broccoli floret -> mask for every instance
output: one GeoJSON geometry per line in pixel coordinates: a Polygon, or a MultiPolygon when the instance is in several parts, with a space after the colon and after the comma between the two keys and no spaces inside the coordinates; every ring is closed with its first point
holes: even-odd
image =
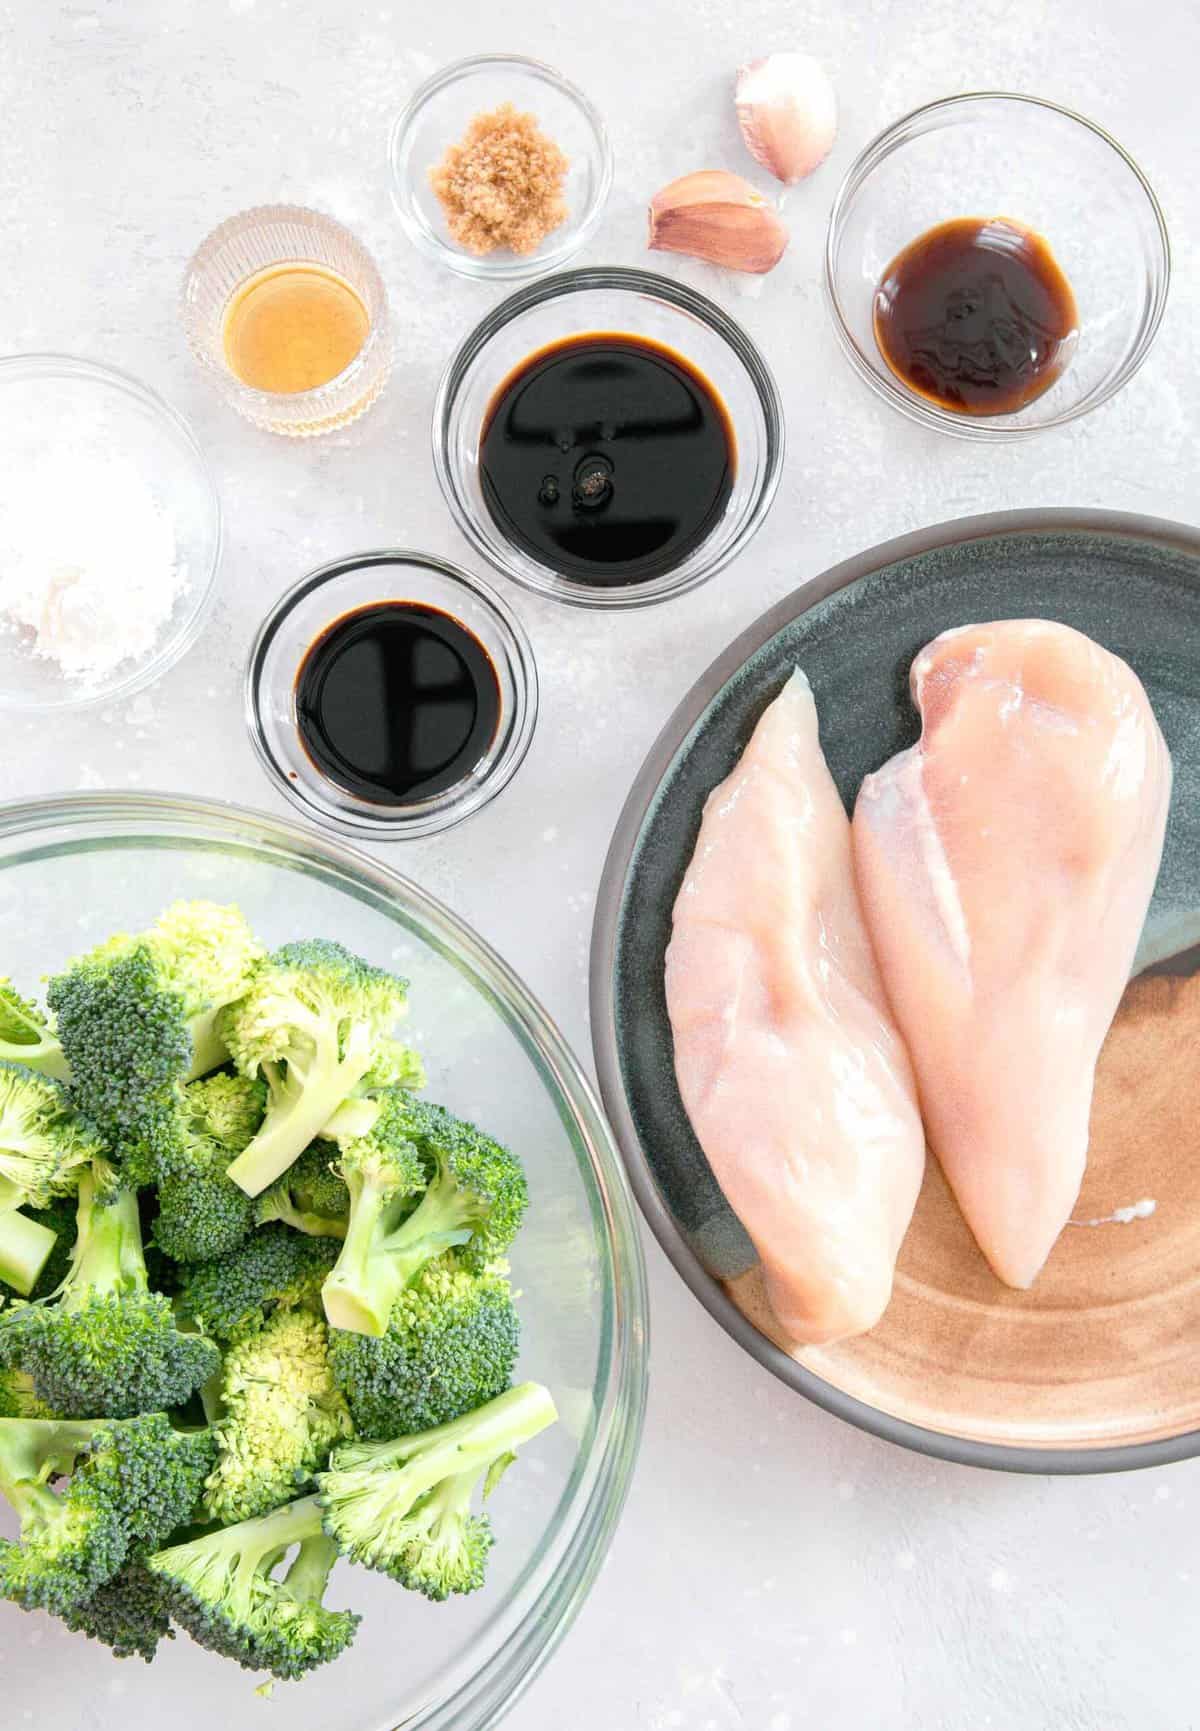
{"type": "Polygon", "coordinates": [[[337,1257],[338,1241],[302,1235],[277,1222],[254,1232],[239,1248],[223,1256],[184,1269],[175,1305],[182,1317],[223,1342],[262,1325],[266,1315],[275,1309],[302,1306],[319,1311],[321,1286],[337,1257]]]}
{"type": "Polygon", "coordinates": [[[210,1339],[177,1331],[170,1301],[149,1289],[136,1195],[118,1185],[104,1162],[98,1161],[80,1178],[76,1243],[67,1277],[53,1296],[0,1314],[0,1362],[28,1373],[39,1397],[68,1418],[95,1415],[125,1417],[179,1405],[218,1368],[219,1351],[210,1339]]]}
{"type": "Polygon", "coordinates": [[[284,1175],[258,1197],[256,1205],[258,1224],[280,1221],[298,1231],[314,1236],[344,1239],[349,1215],[349,1193],[344,1180],[335,1165],[338,1150],[329,1143],[316,1142],[307,1149],[284,1175]]]}
{"type": "Polygon", "coordinates": [[[221,1415],[213,1426],[219,1454],[205,1487],[205,1508],[212,1518],[226,1524],[257,1516],[295,1496],[327,1462],[331,1446],[353,1434],[346,1400],[334,1382],[329,1363],[327,1330],[322,1319],[308,1310],[276,1311],[260,1330],[236,1341],[225,1356],[220,1395],[221,1415]]]}
{"type": "Polygon", "coordinates": [[[74,1086],[101,1128],[116,1139],[152,1134],[157,1118],[174,1110],[178,1087],[191,1076],[201,1076],[226,1061],[227,1054],[215,1027],[220,1010],[246,989],[251,971],[262,952],[238,910],[198,901],[174,904],[147,932],[134,937],[119,935],[80,958],[50,983],[48,997],[74,1086]]]}
{"type": "Polygon", "coordinates": [[[495,1398],[509,1386],[519,1347],[519,1323],[508,1281],[499,1268],[478,1274],[460,1267],[453,1252],[428,1265],[395,1302],[386,1334],[380,1338],[333,1329],[330,1339],[330,1362],[335,1380],[346,1396],[357,1434],[367,1440],[411,1434],[443,1425],[495,1398]]]}
{"type": "Polygon", "coordinates": [[[0,1419],[0,1490],[22,1522],[19,1542],[0,1541],[0,1594],[28,1610],[43,1608],[62,1614],[90,1597],[121,1568],[132,1549],[159,1544],[193,1512],[214,1455],[208,1434],[176,1432],[163,1412],[126,1420],[0,1419]],[[56,1493],[49,1482],[69,1477],[67,1488],[56,1493]]]}
{"type": "Polygon", "coordinates": [[[253,1139],[262,1122],[266,1104],[266,1088],[261,1081],[223,1071],[193,1082],[186,1090],[184,1098],[185,1111],[200,1132],[210,1137],[234,1154],[242,1152],[253,1139]]]}
{"type": "Polygon", "coordinates": [[[19,995],[8,976],[0,976],[0,1059],[18,1062],[29,1068],[62,1081],[69,1078],[69,1067],[56,1034],[47,1016],[33,1002],[19,995]]]}
{"type": "Polygon", "coordinates": [[[481,1587],[492,1538],[489,1520],[470,1512],[471,1493],[482,1480],[485,1499],[522,1445],[557,1419],[550,1393],[537,1384],[525,1383],[450,1424],[422,1434],[376,1443],[349,1443],[333,1451],[330,1470],[318,1476],[318,1491],[326,1530],[343,1554],[435,1600],[481,1587]]]}
{"type": "Polygon", "coordinates": [[[150,1174],[158,1184],[159,1213],[154,1228],[154,1242],[168,1256],[180,1262],[204,1261],[233,1249],[247,1237],[255,1224],[255,1203],[226,1175],[230,1154],[247,1146],[261,1120],[265,1095],[262,1085],[243,1077],[218,1074],[185,1087],[168,1130],[165,1122],[149,1153],[150,1174]]]}
{"type": "Polygon", "coordinates": [[[385,1097],[379,1120],[367,1136],[343,1143],[341,1165],[351,1196],[351,1216],[340,1257],[322,1292],[326,1315],[333,1327],[380,1337],[385,1334],[395,1301],[431,1259],[458,1245],[462,1264],[481,1269],[507,1250],[521,1222],[528,1197],[523,1171],[515,1156],[475,1127],[441,1108],[396,1090],[385,1097]],[[410,1201],[418,1187],[424,1191],[415,1210],[410,1201]]]}
{"type": "Polygon", "coordinates": [[[338,1550],[322,1532],[322,1514],[316,1496],[310,1496],[248,1521],[214,1531],[149,1556],[145,1567],[165,1585],[170,1616],[202,1646],[251,1670],[265,1670],[282,1679],[294,1679],[337,1657],[352,1641],[360,1619],[354,1612],[329,1610],[321,1603],[338,1550]],[[289,1549],[298,1544],[297,1556],[281,1580],[272,1574],[289,1549]]]}
{"type": "Polygon", "coordinates": [[[269,1090],[266,1117],[254,1140],[229,1168],[231,1178],[256,1197],[287,1170],[369,1072],[376,1049],[405,1009],[407,983],[327,940],[312,940],[284,946],[261,964],[246,995],[223,1012],[218,1026],[239,1072],[264,1079],[269,1090]]]}
{"type": "Polygon", "coordinates": [[[163,1580],[147,1571],[141,1555],[128,1560],[117,1574],[86,1599],[58,1612],[67,1629],[103,1643],[119,1658],[141,1657],[148,1663],[154,1659],[160,1640],[174,1638],[167,1612],[167,1593],[163,1580]]]}
{"type": "Polygon", "coordinates": [[[52,1078],[7,1061],[0,1061],[0,1281],[22,1296],[30,1296],[56,1246],[56,1231],[21,1211],[28,1208],[46,1209],[54,1199],[75,1192],[81,1170],[103,1151],[98,1134],[77,1114],[63,1085],[52,1078]]]}
{"type": "Polygon", "coordinates": [[[177,1262],[197,1262],[221,1255],[243,1243],[255,1224],[253,1201],[227,1178],[228,1153],[217,1144],[197,1140],[193,1145],[194,1166],[190,1173],[178,1173],[161,1181],[158,1191],[160,1209],[154,1228],[154,1242],[161,1251],[177,1262]]]}

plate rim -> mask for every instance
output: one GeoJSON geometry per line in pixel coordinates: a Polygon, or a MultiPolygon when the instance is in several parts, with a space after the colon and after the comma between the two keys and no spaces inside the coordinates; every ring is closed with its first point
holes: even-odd
{"type": "Polygon", "coordinates": [[[1016,534],[1081,534],[1140,541],[1200,558],[1200,529],[1166,518],[1094,508],[1050,507],[982,513],[948,520],[883,541],[829,567],[775,603],[749,625],[704,669],[666,720],[640,766],[622,806],[604,861],[596,900],[589,957],[589,1004],[593,1052],[601,1097],[634,1195],[644,1218],[673,1267],[706,1311],[742,1349],[782,1382],[820,1408],[871,1435],[926,1456],[958,1464],[1019,1473],[1077,1475],[1124,1471],[1172,1463],[1200,1455],[1200,1428],[1147,1442],[1046,1448],[974,1439],[937,1431],[887,1413],[835,1387],[788,1355],[751,1324],[684,1239],[660,1194],[631,1114],[622,1081],[616,1034],[613,972],[620,910],[632,856],[650,806],[673,759],[703,712],[745,662],[778,632],[832,594],[889,565],[949,547],[1016,534]]]}

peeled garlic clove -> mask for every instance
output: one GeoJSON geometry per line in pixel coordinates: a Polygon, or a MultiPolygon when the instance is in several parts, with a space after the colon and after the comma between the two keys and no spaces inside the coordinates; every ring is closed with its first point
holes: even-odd
{"type": "Polygon", "coordinates": [[[738,118],[746,145],[755,161],[786,184],[793,184],[810,174],[827,156],[835,138],[837,120],[836,99],[832,85],[822,66],[810,56],[796,52],[780,52],[745,65],[738,71],[735,98],[738,118]]]}
{"type": "Polygon", "coordinates": [[[787,247],[790,234],[774,209],[745,179],[724,171],[701,171],[678,178],[655,195],[649,206],[649,248],[690,255],[727,268],[761,274],[773,269],[787,247]]]}

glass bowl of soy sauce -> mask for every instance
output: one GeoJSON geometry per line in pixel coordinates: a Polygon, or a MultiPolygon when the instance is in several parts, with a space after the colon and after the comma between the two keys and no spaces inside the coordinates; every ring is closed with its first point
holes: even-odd
{"type": "Polygon", "coordinates": [[[1100,127],[1060,105],[1018,94],[977,92],[929,104],[895,122],[866,147],[847,173],[830,214],[825,261],[826,292],[839,341],[856,371],[875,392],[911,419],[956,436],[979,440],[1014,440],[1077,419],[1113,396],[1138,370],[1151,348],[1165,309],[1171,272],[1166,221],[1145,175],[1125,150],[1100,127]]]}
{"type": "Polygon", "coordinates": [[[298,582],[268,614],[250,651],[246,677],[246,715],[251,741],[268,772],[293,804],[324,827],[375,840],[422,837],[440,831],[481,809],[509,783],[528,751],[538,714],[538,681],[531,645],[519,620],[489,585],[448,562],[418,551],[387,549],[360,553],[323,566],[298,582]]]}
{"type": "Polygon", "coordinates": [[[767,515],[778,487],[785,440],[782,402],[768,366],[746,333],[714,303],[680,283],[638,269],[594,268],[563,273],[516,292],[484,319],[453,356],[439,387],[432,420],[435,468],[453,518],[474,548],[498,570],[525,587],[570,604],[594,608],[635,608],[668,599],[706,582],[744,549],[767,515]]]}

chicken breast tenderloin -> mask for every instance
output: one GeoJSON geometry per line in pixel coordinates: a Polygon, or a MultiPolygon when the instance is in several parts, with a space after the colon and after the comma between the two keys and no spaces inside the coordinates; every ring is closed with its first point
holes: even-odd
{"type": "Polygon", "coordinates": [[[979,1246],[1001,1280],[1018,1289],[1032,1284],[1072,1210],[1084,1172],[1095,1064],[1127,981],[1159,867],[1171,787],[1171,760],[1144,689],[1128,665],[1073,629],[1044,620],[977,624],[943,634],[919,654],[911,668],[911,691],[922,720],[921,740],[864,781],[854,814],[853,841],[860,893],[888,994],[916,1070],[927,1134],[979,1246]]]}
{"type": "Polygon", "coordinates": [[[675,904],[673,935],[666,954],[666,989],[680,1092],[692,1126],[729,1203],[745,1227],[761,1259],[767,1294],[783,1334],[796,1344],[816,1344],[863,1332],[878,1320],[890,1298],[896,1257],[915,1205],[924,1168],[924,1141],[910,1062],[888,1009],[854,886],[849,823],[821,751],[815,705],[807,680],[797,671],[763,715],[734,772],[708,796],[694,854],[675,904]]]}

